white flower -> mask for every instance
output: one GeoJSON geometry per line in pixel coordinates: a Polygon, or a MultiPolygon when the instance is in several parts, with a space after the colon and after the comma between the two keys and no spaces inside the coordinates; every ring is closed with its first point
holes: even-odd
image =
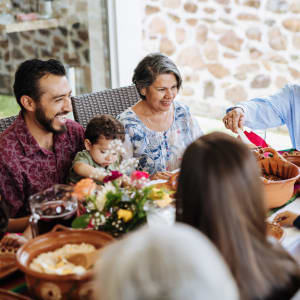
{"type": "Polygon", "coordinates": [[[94,204],[93,202],[89,202],[87,203],[87,207],[90,211],[91,210],[95,209],[94,204]]]}
{"type": "Polygon", "coordinates": [[[128,158],[130,159],[126,159],[122,160],[122,161],[119,166],[119,170],[121,173],[125,173],[129,170],[130,171],[135,170],[138,164],[138,160],[135,158],[128,158]]]}
{"type": "Polygon", "coordinates": [[[117,139],[113,139],[109,144],[108,149],[108,153],[111,154],[116,153],[120,156],[124,156],[126,151],[121,140],[117,139]]]}
{"type": "Polygon", "coordinates": [[[100,225],[105,224],[106,220],[105,216],[104,215],[100,215],[99,222],[100,220],[100,225]]]}
{"type": "Polygon", "coordinates": [[[96,199],[96,206],[99,211],[102,211],[104,207],[105,203],[107,199],[106,196],[107,192],[111,191],[111,192],[115,193],[117,191],[111,182],[109,182],[105,184],[100,191],[97,192],[96,199]]]}

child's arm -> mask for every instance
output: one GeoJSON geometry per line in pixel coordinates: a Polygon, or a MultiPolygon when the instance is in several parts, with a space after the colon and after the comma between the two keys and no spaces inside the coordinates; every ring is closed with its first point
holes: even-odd
{"type": "Polygon", "coordinates": [[[89,165],[85,163],[81,162],[75,162],[73,166],[73,171],[74,169],[75,173],[83,177],[90,178],[94,179],[98,181],[103,181],[103,180],[106,175],[105,173],[100,170],[89,165]]]}

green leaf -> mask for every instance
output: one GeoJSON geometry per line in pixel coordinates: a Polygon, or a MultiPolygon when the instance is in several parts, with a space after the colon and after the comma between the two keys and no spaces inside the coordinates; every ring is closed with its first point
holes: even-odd
{"type": "Polygon", "coordinates": [[[71,225],[73,229],[74,228],[86,228],[90,221],[91,216],[89,214],[85,214],[80,216],[75,219],[74,220],[71,225]]]}
{"type": "Polygon", "coordinates": [[[119,191],[115,193],[112,192],[112,191],[108,191],[110,192],[107,192],[106,197],[107,199],[105,203],[104,210],[105,211],[109,210],[110,207],[118,206],[116,205],[121,201],[122,197],[122,193],[123,192],[119,191]]]}

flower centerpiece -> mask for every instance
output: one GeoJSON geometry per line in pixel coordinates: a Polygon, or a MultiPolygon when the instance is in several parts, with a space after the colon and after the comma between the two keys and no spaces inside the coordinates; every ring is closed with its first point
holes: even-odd
{"type": "MultiPolygon", "coordinates": [[[[103,181],[103,185],[97,185],[95,181],[91,178],[82,179],[74,187],[74,192],[79,201],[78,217],[72,223],[72,228],[91,228],[108,232],[117,238],[120,235],[136,228],[145,222],[149,209],[155,207],[159,208],[168,206],[173,201],[170,196],[171,192],[164,189],[159,189],[148,185],[149,181],[149,173],[134,170],[129,176],[125,175],[126,169],[135,164],[134,158],[129,161],[124,159],[119,166],[119,170],[108,171],[103,181]]],[[[111,147],[116,151],[119,147],[113,141],[111,147]]]]}

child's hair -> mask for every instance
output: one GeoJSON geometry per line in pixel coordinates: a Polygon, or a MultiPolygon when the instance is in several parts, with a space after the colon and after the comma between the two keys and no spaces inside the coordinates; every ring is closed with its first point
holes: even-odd
{"type": "Polygon", "coordinates": [[[85,131],[85,138],[87,139],[93,144],[97,143],[97,142],[101,136],[103,136],[107,139],[118,139],[122,140],[123,143],[125,139],[125,132],[123,124],[112,116],[107,114],[102,114],[104,115],[99,115],[91,119],[88,124],[85,131]]]}

